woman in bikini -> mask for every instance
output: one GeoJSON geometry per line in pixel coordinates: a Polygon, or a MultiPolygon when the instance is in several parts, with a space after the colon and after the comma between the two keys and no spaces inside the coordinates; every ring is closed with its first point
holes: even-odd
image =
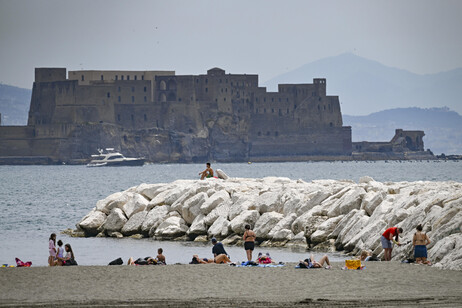
{"type": "Polygon", "coordinates": [[[249,224],[248,224],[244,226],[246,231],[245,230],[243,237],[244,242],[244,246],[246,253],[248,261],[252,261],[252,253],[254,249],[255,245],[256,235],[254,231],[252,230],[251,229],[249,224]]]}
{"type": "Polygon", "coordinates": [[[423,230],[422,225],[419,224],[416,228],[416,232],[413,237],[414,255],[417,264],[424,264],[431,265],[431,262],[427,260],[427,248],[426,246],[431,242],[426,234],[421,231],[423,230]]]}

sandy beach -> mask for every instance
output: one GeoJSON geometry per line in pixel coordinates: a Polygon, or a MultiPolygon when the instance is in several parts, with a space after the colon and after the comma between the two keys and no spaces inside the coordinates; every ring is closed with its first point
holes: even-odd
{"type": "Polygon", "coordinates": [[[184,306],[191,307],[260,307],[305,306],[316,307],[339,306],[378,306],[387,307],[419,305],[423,306],[446,307],[462,306],[462,273],[412,264],[403,264],[395,262],[368,262],[364,270],[342,270],[340,263],[334,264],[332,269],[295,269],[293,263],[280,268],[240,268],[224,265],[179,265],[157,266],[100,266],[5,268],[0,269],[0,307],[19,306],[31,306],[38,307],[54,305],[63,305],[68,307],[129,306],[143,307],[147,306],[168,307],[184,306]]]}

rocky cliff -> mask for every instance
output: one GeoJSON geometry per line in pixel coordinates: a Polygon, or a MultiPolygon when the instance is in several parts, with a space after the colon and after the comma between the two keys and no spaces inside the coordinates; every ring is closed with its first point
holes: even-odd
{"type": "Polygon", "coordinates": [[[343,251],[355,255],[365,248],[379,255],[383,254],[379,237],[389,226],[399,226],[405,230],[401,242],[405,244],[393,250],[393,259],[401,260],[413,255],[411,240],[417,225],[421,223],[432,241],[429,247],[429,258],[437,267],[462,270],[462,183],[450,182],[377,182],[369,177],[362,177],[358,184],[352,181],[318,180],[307,183],[301,180],[296,181],[285,178],[268,177],[261,179],[234,178],[226,180],[214,179],[204,180],[180,180],[165,184],[143,184],[111,195],[97,202],[96,207],[78,223],[73,235],[124,237],[122,236],[151,237],[162,240],[177,239],[203,241],[213,236],[223,240],[224,244],[240,244],[245,223],[251,224],[256,233],[260,246],[281,246],[343,251]]]}

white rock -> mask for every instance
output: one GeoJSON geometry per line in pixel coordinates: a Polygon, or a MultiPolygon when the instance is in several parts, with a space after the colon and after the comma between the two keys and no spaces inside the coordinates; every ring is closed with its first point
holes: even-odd
{"type": "Polygon", "coordinates": [[[327,216],[331,217],[335,217],[341,215],[347,214],[354,209],[359,209],[362,201],[362,198],[366,193],[364,189],[360,187],[355,187],[344,194],[337,202],[332,205],[327,214],[327,216]]]}
{"type": "Polygon", "coordinates": [[[229,224],[230,222],[224,217],[218,217],[210,227],[207,232],[209,237],[218,237],[222,238],[227,236],[229,232],[229,224]]]}
{"type": "Polygon", "coordinates": [[[141,212],[145,210],[149,202],[146,198],[139,194],[134,194],[132,198],[126,203],[123,205],[122,209],[127,217],[129,218],[133,215],[139,212],[141,212]]]}
{"type": "Polygon", "coordinates": [[[386,193],[382,191],[377,192],[375,191],[370,191],[365,194],[365,195],[362,200],[361,204],[360,209],[364,209],[366,211],[367,215],[371,216],[375,209],[384,199],[386,195],[386,193]]]}
{"type": "Polygon", "coordinates": [[[110,195],[104,199],[100,200],[96,203],[96,210],[101,211],[105,211],[106,206],[110,203],[116,200],[122,196],[124,194],[121,192],[117,192],[110,195]]]}
{"type": "Polygon", "coordinates": [[[227,201],[222,203],[212,210],[205,218],[205,225],[210,226],[214,223],[217,218],[221,217],[225,218],[229,216],[228,215],[230,210],[230,200],[227,201]]]}
{"type": "Polygon", "coordinates": [[[289,240],[289,241],[293,239],[294,235],[292,231],[287,229],[282,229],[274,233],[272,240],[279,241],[285,240],[289,240]]]}
{"type": "Polygon", "coordinates": [[[162,206],[158,206],[149,211],[144,220],[141,226],[141,231],[144,233],[150,232],[151,228],[154,228],[153,232],[154,230],[165,220],[168,214],[169,210],[169,206],[165,205],[162,206]]]}
{"type": "Polygon", "coordinates": [[[230,200],[229,193],[224,190],[220,190],[212,195],[201,205],[200,210],[202,214],[206,215],[208,214],[219,205],[224,202],[230,200]]]}
{"type": "Polygon", "coordinates": [[[132,215],[122,228],[121,233],[124,235],[131,235],[135,234],[140,233],[142,224],[145,219],[148,212],[146,211],[142,211],[136,213],[132,215]]]}
{"type": "Polygon", "coordinates": [[[268,212],[263,214],[262,214],[255,224],[254,228],[254,232],[256,233],[257,238],[268,239],[269,239],[269,233],[276,225],[279,221],[283,219],[284,215],[276,212],[268,212]]]}
{"type": "Polygon", "coordinates": [[[111,195],[112,197],[110,201],[103,206],[104,202],[97,205],[96,209],[101,211],[107,215],[109,215],[113,209],[117,208],[121,208],[133,197],[133,193],[131,192],[121,192],[120,194],[116,193],[116,194],[111,195]]]}
{"type": "Polygon", "coordinates": [[[191,225],[188,231],[187,232],[188,235],[192,235],[195,236],[200,235],[207,234],[207,229],[204,220],[205,220],[205,216],[201,214],[199,214],[194,220],[191,225]]]}
{"type": "Polygon", "coordinates": [[[119,232],[128,220],[125,215],[123,211],[119,208],[114,208],[109,215],[106,220],[103,226],[104,230],[107,232],[115,232],[115,231],[119,232]]]}
{"type": "Polygon", "coordinates": [[[315,244],[323,242],[327,240],[329,235],[331,234],[337,225],[344,216],[345,215],[341,215],[336,217],[330,218],[319,225],[315,232],[311,235],[310,239],[313,244],[315,244]]]}
{"type": "Polygon", "coordinates": [[[246,210],[236,217],[230,222],[230,227],[232,231],[238,234],[243,234],[245,230],[245,228],[244,230],[246,224],[254,225],[260,216],[260,214],[255,210],[246,210]]]}
{"type": "Polygon", "coordinates": [[[280,192],[278,191],[271,191],[262,194],[258,197],[255,204],[255,208],[250,207],[250,209],[255,209],[262,213],[275,211],[276,212],[282,213],[282,209],[283,205],[281,202],[280,197],[280,192]]]}
{"type": "Polygon", "coordinates": [[[198,216],[200,213],[200,208],[204,202],[208,199],[208,195],[204,192],[202,192],[198,194],[185,201],[185,202],[181,210],[181,215],[186,222],[186,223],[191,224],[197,215],[198,216]]]}
{"type": "Polygon", "coordinates": [[[275,233],[283,229],[288,229],[290,230],[293,223],[297,217],[297,216],[295,213],[291,213],[293,214],[290,214],[281,219],[271,230],[268,234],[268,237],[271,238],[273,237],[275,233]]]}
{"type": "Polygon", "coordinates": [[[166,184],[160,183],[162,184],[148,184],[142,183],[144,184],[140,184],[136,189],[135,192],[142,195],[148,199],[148,200],[152,200],[159,192],[166,188],[166,184]]]}
{"type": "Polygon", "coordinates": [[[178,237],[183,235],[187,232],[188,228],[188,227],[185,223],[185,222],[182,218],[173,216],[168,218],[163,222],[159,225],[155,232],[155,236],[156,238],[165,239],[170,239],[178,237]]]}
{"type": "Polygon", "coordinates": [[[95,209],[86,216],[78,225],[79,227],[89,234],[94,234],[94,235],[98,233],[97,231],[100,226],[104,223],[107,217],[104,213],[95,209]]]}
{"type": "Polygon", "coordinates": [[[359,183],[368,183],[372,181],[374,181],[374,179],[372,177],[368,176],[364,176],[360,178],[359,183]]]}

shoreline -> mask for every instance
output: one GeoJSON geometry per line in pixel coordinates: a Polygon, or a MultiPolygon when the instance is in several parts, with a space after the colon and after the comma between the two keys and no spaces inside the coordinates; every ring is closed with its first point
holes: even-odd
{"type": "Polygon", "coordinates": [[[385,306],[389,307],[421,305],[439,307],[449,307],[460,306],[462,299],[460,288],[462,277],[459,272],[412,264],[393,262],[365,262],[366,270],[341,270],[342,263],[333,263],[333,269],[295,269],[293,262],[279,268],[239,268],[222,265],[121,266],[40,267],[1,269],[0,282],[0,307],[32,306],[33,307],[64,304],[71,307],[122,306],[142,306],[173,307],[181,306],[196,307],[233,307],[246,305],[250,307],[281,307],[291,305],[316,307],[337,306],[385,306]]]}

